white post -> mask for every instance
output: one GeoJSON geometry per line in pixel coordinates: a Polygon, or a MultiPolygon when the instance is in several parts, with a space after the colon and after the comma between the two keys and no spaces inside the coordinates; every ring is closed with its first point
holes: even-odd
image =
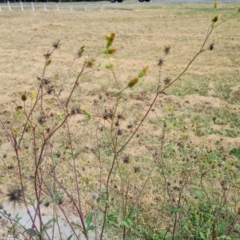
{"type": "Polygon", "coordinates": [[[20,2],[21,10],[24,11],[23,5],[21,1],[20,2]]]}
{"type": "Polygon", "coordinates": [[[85,11],[87,11],[87,7],[85,2],[84,7],[85,11]]]}
{"type": "Polygon", "coordinates": [[[8,2],[8,5],[9,11],[12,11],[9,0],[8,2]]]}
{"type": "Polygon", "coordinates": [[[44,7],[44,11],[47,11],[46,5],[47,4],[43,3],[44,7]]]}
{"type": "Polygon", "coordinates": [[[72,11],[72,4],[70,2],[70,11],[72,11]]]}
{"type": "Polygon", "coordinates": [[[56,4],[56,8],[58,12],[59,11],[59,7],[57,2],[56,4]]]}
{"type": "Polygon", "coordinates": [[[100,6],[100,10],[103,10],[103,6],[101,2],[100,6]]]}
{"type": "Polygon", "coordinates": [[[0,12],[1,10],[1,4],[0,6],[0,12]]]}
{"type": "Polygon", "coordinates": [[[34,4],[35,3],[31,2],[33,12],[34,10],[35,12],[34,4]]]}

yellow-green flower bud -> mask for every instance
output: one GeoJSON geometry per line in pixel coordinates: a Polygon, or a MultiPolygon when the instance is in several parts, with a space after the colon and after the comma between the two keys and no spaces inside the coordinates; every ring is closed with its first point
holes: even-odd
{"type": "Polygon", "coordinates": [[[47,62],[46,60],[46,66],[50,65],[52,61],[51,60],[50,58],[47,62]]]}
{"type": "Polygon", "coordinates": [[[22,101],[24,101],[24,103],[27,99],[27,97],[25,93],[21,96],[22,101]]]}
{"type": "Polygon", "coordinates": [[[112,54],[116,52],[117,50],[114,48],[110,48],[112,49],[107,49],[103,52],[106,54],[112,54]]]}
{"type": "Polygon", "coordinates": [[[218,15],[216,15],[212,20],[213,23],[216,23],[218,21],[220,16],[218,15]]]}
{"type": "Polygon", "coordinates": [[[81,111],[86,115],[88,119],[91,119],[91,115],[86,109],[82,108],[81,111]]]}
{"type": "Polygon", "coordinates": [[[107,69],[110,69],[114,67],[115,65],[115,64],[111,62],[105,66],[107,69]]]}
{"type": "Polygon", "coordinates": [[[128,84],[129,89],[130,88],[134,86],[136,84],[137,84],[139,79],[137,78],[133,78],[133,80],[132,78],[128,84]]]}
{"type": "Polygon", "coordinates": [[[106,48],[109,48],[112,44],[115,38],[115,33],[113,33],[106,35],[106,37],[107,43],[106,48]]]}
{"type": "Polygon", "coordinates": [[[145,67],[144,67],[138,75],[138,78],[141,78],[146,75],[146,74],[148,70],[148,66],[147,66],[145,67]]]}

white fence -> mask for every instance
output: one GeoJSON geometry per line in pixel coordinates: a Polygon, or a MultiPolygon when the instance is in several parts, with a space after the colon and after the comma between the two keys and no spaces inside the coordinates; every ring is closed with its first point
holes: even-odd
{"type": "Polygon", "coordinates": [[[23,239],[18,239],[13,237],[12,235],[9,235],[5,237],[4,238],[0,237],[0,240],[21,240],[23,239]]]}
{"type": "Polygon", "coordinates": [[[54,10],[58,11],[63,10],[67,10],[67,9],[71,11],[78,9],[87,11],[89,7],[93,7],[103,11],[104,8],[103,3],[79,3],[81,2],[66,3],[56,2],[58,3],[50,2],[43,2],[45,3],[37,2],[21,2],[23,1],[17,2],[11,2],[7,1],[7,3],[0,3],[0,11],[7,10],[12,11],[16,10],[27,11],[37,11],[35,10],[49,11],[54,10]]]}

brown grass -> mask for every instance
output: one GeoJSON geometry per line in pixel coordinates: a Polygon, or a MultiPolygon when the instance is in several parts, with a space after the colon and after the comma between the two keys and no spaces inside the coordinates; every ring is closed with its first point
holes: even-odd
{"type": "MultiPolygon", "coordinates": [[[[12,12],[4,11],[0,12],[0,97],[1,117],[5,122],[8,118],[13,126],[12,117],[20,117],[14,108],[22,103],[20,97],[26,91],[29,99],[32,92],[36,92],[37,86],[36,76],[41,76],[44,63],[43,54],[51,49],[51,44],[56,40],[60,40],[61,44],[60,50],[54,53],[53,61],[45,75],[58,85],[65,75],[78,48],[84,45],[86,49],[85,57],[93,57],[102,52],[105,46],[105,33],[116,32],[116,40],[114,44],[118,51],[114,56],[116,74],[122,88],[147,64],[150,70],[146,78],[133,90],[128,90],[119,109],[126,119],[121,122],[124,139],[131,130],[127,126],[136,124],[146,111],[155,92],[158,81],[158,71],[157,62],[163,55],[164,46],[171,46],[171,54],[167,57],[161,77],[175,78],[199,49],[205,37],[212,18],[219,12],[223,16],[236,11],[236,4],[221,4],[216,12],[210,4],[191,4],[144,6],[126,6],[125,10],[106,9],[101,11],[95,9],[84,11],[78,9],[71,12],[67,10],[45,12],[38,10],[36,12],[16,10],[12,12]]],[[[206,164],[213,164],[209,153],[214,152],[220,158],[216,160],[222,163],[224,155],[229,162],[223,163],[227,166],[237,161],[229,153],[232,148],[240,148],[239,118],[231,118],[239,113],[240,94],[239,73],[240,58],[238,53],[240,49],[239,18],[235,17],[215,30],[209,42],[215,44],[214,51],[205,53],[199,57],[184,76],[163,96],[158,100],[153,110],[139,132],[139,137],[134,139],[122,156],[129,155],[131,160],[129,164],[122,164],[123,174],[131,183],[128,196],[135,197],[154,163],[152,153],[159,150],[159,140],[161,136],[163,117],[168,123],[164,151],[168,162],[164,164],[171,183],[176,185],[182,178],[183,165],[189,162],[189,168],[193,174],[189,177],[195,187],[199,185],[197,176],[207,168],[206,164]],[[214,116],[218,121],[217,125],[213,121],[214,116]],[[173,152],[169,151],[169,146],[173,147],[173,152]],[[186,153],[186,149],[190,149],[191,154],[186,153]],[[141,169],[139,173],[135,173],[137,168],[141,169]],[[223,131],[229,133],[224,136],[223,131]]],[[[98,147],[96,136],[98,116],[103,114],[105,108],[110,108],[114,103],[116,90],[112,76],[105,66],[107,60],[101,54],[94,65],[99,65],[99,71],[83,77],[72,103],[72,106],[80,105],[92,113],[93,121],[85,123],[82,117],[72,117],[70,121],[71,131],[74,137],[76,150],[82,150],[78,163],[78,169],[84,193],[85,213],[94,208],[93,197],[99,186],[99,164],[89,149],[98,147]]],[[[147,210],[156,222],[163,207],[160,203],[165,203],[164,190],[159,187],[165,183],[156,171],[141,199],[141,208],[147,210]]],[[[16,163],[9,144],[1,133],[0,160],[0,191],[4,191],[18,182],[16,163]],[[8,158],[2,158],[5,153],[8,158]],[[7,168],[13,165],[13,169],[7,168]]],[[[68,184],[69,191],[74,192],[71,188],[73,177],[69,170],[67,142],[64,138],[64,128],[53,141],[53,152],[61,152],[58,169],[59,179],[68,184]]],[[[31,146],[22,151],[22,161],[26,162],[24,173],[24,180],[31,187],[31,175],[32,159],[28,157],[31,146]]],[[[75,65],[62,95],[63,100],[68,93],[69,87],[80,68],[80,62],[75,65]]],[[[104,156],[102,160],[106,167],[103,172],[103,179],[108,169],[111,157],[102,150],[104,156]]],[[[120,179],[117,173],[112,184],[114,191],[118,193],[120,186],[120,179]]],[[[49,96],[47,114],[58,114],[51,104],[55,102],[49,96]]],[[[222,173],[216,172],[214,176],[217,182],[215,186],[220,187],[219,181],[230,172],[222,173]]],[[[194,192],[188,189],[184,194],[186,199],[194,192]]],[[[104,135],[99,140],[104,148],[104,135]]],[[[52,163],[50,159],[46,164],[47,170],[52,163]]],[[[143,222],[149,220],[147,215],[143,222]]],[[[26,139],[25,146],[29,145],[26,139]]]]}

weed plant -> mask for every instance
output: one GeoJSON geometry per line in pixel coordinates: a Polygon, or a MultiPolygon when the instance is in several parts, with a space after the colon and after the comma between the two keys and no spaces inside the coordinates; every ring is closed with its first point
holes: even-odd
{"type": "MultiPolygon", "coordinates": [[[[235,15],[224,18],[217,15],[213,18],[201,47],[180,74],[173,79],[162,77],[162,71],[167,62],[167,58],[171,51],[170,45],[164,48],[163,55],[157,62],[159,77],[156,81],[155,97],[149,102],[146,96],[140,96],[143,105],[130,107],[131,94],[135,94],[147,84],[146,76],[149,69],[146,65],[134,76],[124,83],[119,80],[115,72],[115,65],[110,58],[117,51],[114,45],[115,33],[106,36],[106,48],[99,54],[104,54],[106,67],[111,75],[112,82],[97,95],[91,105],[84,97],[86,93],[81,90],[81,84],[91,78],[97,80],[95,73],[99,70],[98,56],[86,57],[83,46],[77,52],[65,77],[61,79],[57,76],[48,77],[54,55],[60,47],[60,41],[53,43],[51,51],[45,53],[43,71],[37,79],[36,91],[23,93],[16,102],[16,111],[6,118],[1,117],[2,132],[11,147],[1,159],[5,166],[6,176],[18,175],[18,184],[7,192],[6,198],[17,207],[18,203],[24,206],[31,221],[31,227],[27,228],[20,223],[21,216],[10,216],[2,203],[0,213],[3,218],[9,220],[3,222],[14,237],[28,239],[54,239],[55,233],[59,234],[61,239],[71,239],[75,238],[96,239],[189,239],[193,240],[208,239],[240,239],[239,158],[239,148],[232,148],[227,157],[220,154],[225,146],[219,142],[214,151],[208,142],[203,146],[194,145],[189,139],[187,127],[195,129],[196,135],[204,135],[201,125],[213,120],[217,126],[229,121],[222,116],[221,108],[215,113],[209,109],[209,119],[202,119],[200,114],[188,117],[198,123],[192,126],[181,123],[183,115],[177,116],[174,112],[175,106],[161,103],[167,100],[166,94],[169,88],[183,77],[198,56],[214,50],[215,45],[210,37],[215,29],[235,15]],[[64,237],[59,226],[59,221],[63,217],[73,232],[71,236],[64,237]],[[48,208],[52,219],[46,223],[43,219],[43,208],[48,208]],[[7,157],[13,153],[17,169],[7,164],[7,157]],[[155,126],[150,129],[144,127],[147,119],[155,126]],[[72,221],[72,215],[78,216],[78,221],[72,221]],[[76,73],[73,69],[79,69],[76,73]]],[[[233,121],[237,121],[238,117],[234,115],[233,121]]]]}

